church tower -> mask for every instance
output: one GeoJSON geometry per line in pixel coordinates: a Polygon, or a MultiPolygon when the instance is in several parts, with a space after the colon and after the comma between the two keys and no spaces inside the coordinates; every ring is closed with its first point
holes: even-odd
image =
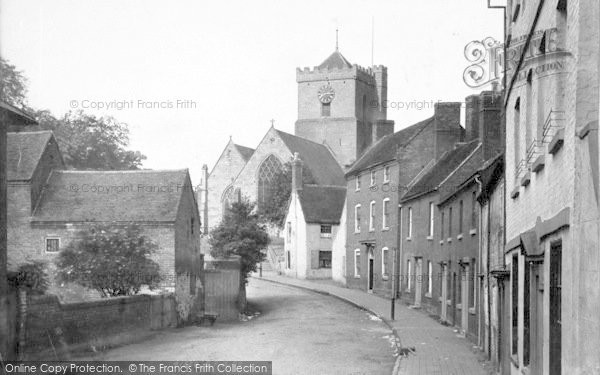
{"type": "Polygon", "coordinates": [[[355,161],[370,145],[386,135],[393,133],[394,123],[387,119],[386,103],[387,99],[387,68],[381,65],[365,68],[350,63],[337,49],[321,64],[313,68],[297,69],[298,97],[298,118],[295,125],[295,134],[318,143],[325,143],[332,150],[341,166],[345,169],[355,161]]]}

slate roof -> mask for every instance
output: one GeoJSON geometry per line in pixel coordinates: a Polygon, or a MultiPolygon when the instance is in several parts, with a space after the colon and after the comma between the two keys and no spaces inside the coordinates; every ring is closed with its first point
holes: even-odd
{"type": "Polygon", "coordinates": [[[455,148],[444,153],[434,166],[413,184],[411,188],[405,193],[401,200],[403,202],[438,189],[440,184],[464,161],[480,145],[478,140],[475,140],[468,143],[460,145],[455,148]]]}
{"type": "Polygon", "coordinates": [[[38,131],[36,132],[20,132],[7,134],[7,177],[8,181],[27,181],[31,179],[36,168],[39,163],[43,153],[47,145],[53,137],[52,131],[38,131]]]}
{"type": "Polygon", "coordinates": [[[297,152],[304,164],[304,168],[308,168],[315,180],[315,183],[319,185],[346,186],[343,170],[342,169],[330,151],[325,145],[313,142],[309,140],[277,130],[275,130],[285,144],[293,154],[297,152]]]}
{"type": "Polygon", "coordinates": [[[336,69],[351,68],[352,64],[337,50],[336,50],[326,59],[317,67],[320,69],[336,69]]]}
{"type": "Polygon", "coordinates": [[[405,146],[423,129],[434,122],[434,118],[432,117],[403,129],[393,134],[385,136],[365,151],[361,157],[352,165],[346,176],[350,176],[355,175],[364,170],[383,163],[394,160],[396,156],[396,151],[400,148],[405,146]]]}
{"type": "Polygon", "coordinates": [[[180,198],[185,190],[184,184],[189,183],[189,172],[185,169],[164,171],[147,170],[131,171],[53,171],[33,215],[32,222],[86,222],[90,221],[107,222],[175,222],[177,214],[180,198]]]}
{"type": "Polygon", "coordinates": [[[12,105],[2,101],[0,101],[0,112],[2,115],[2,120],[6,123],[1,125],[33,125],[38,123],[31,115],[20,109],[12,105]]]}
{"type": "Polygon", "coordinates": [[[241,155],[244,160],[247,161],[248,161],[253,154],[255,150],[251,148],[236,144],[234,144],[234,145],[241,155]]]}
{"type": "Polygon", "coordinates": [[[439,188],[440,196],[439,202],[442,204],[461,191],[466,186],[470,183],[483,165],[484,164],[482,147],[477,147],[463,162],[444,182],[439,188]]]}
{"type": "Polygon", "coordinates": [[[306,224],[307,223],[339,224],[344,204],[346,193],[346,187],[330,186],[304,185],[302,190],[298,190],[298,195],[304,215],[306,224]]]}

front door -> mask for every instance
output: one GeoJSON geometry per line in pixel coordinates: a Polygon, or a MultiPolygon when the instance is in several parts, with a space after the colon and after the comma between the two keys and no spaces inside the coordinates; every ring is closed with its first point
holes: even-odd
{"type": "Polygon", "coordinates": [[[368,291],[372,291],[373,289],[374,275],[374,262],[373,251],[371,246],[369,246],[368,249],[368,291]]]}
{"type": "Polygon", "coordinates": [[[414,303],[416,307],[420,307],[421,303],[422,289],[422,258],[417,258],[415,259],[416,263],[416,274],[415,272],[416,278],[415,299],[414,303]]]}
{"type": "Polygon", "coordinates": [[[543,263],[534,263],[532,266],[532,282],[530,296],[531,294],[531,315],[534,320],[532,326],[530,351],[532,355],[531,362],[531,375],[543,375],[543,328],[544,324],[543,309],[543,283],[542,279],[543,263]]]}
{"type": "Polygon", "coordinates": [[[561,307],[562,297],[561,293],[562,251],[562,243],[551,244],[550,263],[550,291],[549,302],[550,306],[549,310],[549,340],[550,344],[549,363],[549,371],[550,375],[561,375],[561,307]]]}
{"type": "Polygon", "coordinates": [[[447,265],[443,264],[442,267],[442,277],[441,296],[441,300],[440,317],[443,322],[447,322],[447,312],[448,288],[447,283],[448,285],[447,265]]]}
{"type": "Polygon", "coordinates": [[[451,299],[452,313],[452,325],[455,326],[456,324],[456,310],[457,294],[456,296],[457,288],[457,284],[456,286],[457,280],[457,276],[456,272],[453,272],[452,277],[452,291],[451,295],[452,295],[451,299]]]}

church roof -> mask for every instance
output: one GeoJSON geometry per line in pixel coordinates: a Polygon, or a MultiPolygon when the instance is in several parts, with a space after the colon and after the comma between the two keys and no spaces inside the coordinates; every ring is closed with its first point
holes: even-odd
{"type": "Polygon", "coordinates": [[[315,180],[315,183],[319,185],[346,186],[343,170],[342,169],[330,151],[325,145],[313,142],[304,138],[293,135],[277,130],[275,130],[279,136],[291,152],[293,154],[297,152],[304,164],[304,167],[309,169],[315,180]]]}
{"type": "Polygon", "coordinates": [[[330,186],[304,185],[302,189],[298,191],[298,195],[304,215],[306,224],[307,223],[339,224],[345,201],[346,191],[346,187],[330,186]]]}
{"type": "Polygon", "coordinates": [[[188,190],[193,193],[187,169],[179,170],[95,171],[52,171],[32,218],[32,222],[175,222],[177,216],[181,196],[188,190]]]}
{"type": "Polygon", "coordinates": [[[26,181],[31,179],[49,142],[53,139],[53,133],[50,131],[37,131],[35,132],[20,132],[7,134],[7,179],[10,181],[26,181]]]}
{"type": "Polygon", "coordinates": [[[385,136],[369,148],[363,154],[351,167],[346,176],[356,175],[362,171],[384,163],[395,160],[397,150],[402,147],[406,146],[419,132],[434,121],[433,117],[430,118],[403,129],[393,134],[385,136]]]}
{"type": "Polygon", "coordinates": [[[251,148],[236,144],[234,144],[234,145],[241,155],[244,160],[247,161],[248,161],[250,157],[251,157],[255,150],[251,148]]]}
{"type": "Polygon", "coordinates": [[[457,147],[444,153],[441,157],[431,169],[415,182],[412,186],[402,198],[402,201],[407,201],[430,192],[438,190],[441,184],[470,156],[480,145],[478,140],[475,140],[457,147]]]}
{"type": "Polygon", "coordinates": [[[320,69],[336,69],[351,68],[352,64],[337,50],[336,50],[326,59],[317,67],[320,69]]]}

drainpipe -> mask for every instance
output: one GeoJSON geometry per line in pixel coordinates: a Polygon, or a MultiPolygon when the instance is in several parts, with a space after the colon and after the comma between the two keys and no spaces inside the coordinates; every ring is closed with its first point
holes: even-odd
{"type": "Polygon", "coordinates": [[[398,203],[398,213],[397,228],[398,226],[397,235],[397,247],[399,250],[399,255],[397,261],[397,266],[398,270],[396,280],[393,281],[396,286],[396,292],[397,298],[401,298],[402,291],[402,285],[400,279],[402,276],[402,270],[401,272],[403,255],[402,242],[402,205],[398,203]]]}

